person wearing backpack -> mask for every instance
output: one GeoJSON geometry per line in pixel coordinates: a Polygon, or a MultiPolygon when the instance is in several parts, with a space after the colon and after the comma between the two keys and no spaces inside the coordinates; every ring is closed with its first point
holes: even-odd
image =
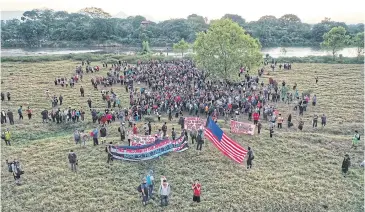
{"type": "Polygon", "coordinates": [[[13,171],[12,170],[12,166],[13,162],[11,162],[9,163],[7,159],[6,162],[6,163],[8,167],[8,171],[12,173],[13,171]]]}
{"type": "Polygon", "coordinates": [[[70,150],[70,154],[69,152],[68,157],[71,168],[72,171],[77,172],[77,157],[76,153],[73,152],[73,150],[70,150]]]}
{"type": "Polygon", "coordinates": [[[248,154],[247,163],[247,169],[251,169],[252,167],[252,162],[254,159],[254,154],[252,149],[250,148],[252,147],[248,147],[248,151],[247,156],[248,154]]]}
{"type": "Polygon", "coordinates": [[[352,139],[352,144],[351,148],[355,148],[356,149],[360,140],[360,135],[356,129],[355,132],[355,133],[352,139]]]}
{"type": "Polygon", "coordinates": [[[146,177],[146,182],[148,189],[148,199],[152,199],[153,197],[153,191],[154,181],[153,172],[154,171],[150,170],[146,177]]]}
{"type": "Polygon", "coordinates": [[[15,181],[16,184],[19,185],[20,185],[20,176],[25,172],[23,172],[21,167],[19,161],[15,160],[14,161],[11,166],[13,174],[15,181]]]}
{"type": "Polygon", "coordinates": [[[148,189],[146,181],[146,179],[144,178],[141,184],[137,187],[137,191],[141,193],[142,197],[142,204],[145,206],[147,204],[148,198],[148,189]]]}
{"type": "Polygon", "coordinates": [[[102,125],[101,129],[100,127],[100,135],[102,144],[104,144],[106,141],[107,131],[105,125],[102,125]]]}

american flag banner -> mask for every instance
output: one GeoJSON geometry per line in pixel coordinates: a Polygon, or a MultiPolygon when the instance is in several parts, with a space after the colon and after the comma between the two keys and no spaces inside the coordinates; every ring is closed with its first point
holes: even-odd
{"type": "Polygon", "coordinates": [[[207,121],[207,124],[204,133],[207,138],[225,155],[233,160],[238,163],[242,163],[248,151],[242,147],[235,141],[228,137],[211,118],[210,116],[207,121]]]}

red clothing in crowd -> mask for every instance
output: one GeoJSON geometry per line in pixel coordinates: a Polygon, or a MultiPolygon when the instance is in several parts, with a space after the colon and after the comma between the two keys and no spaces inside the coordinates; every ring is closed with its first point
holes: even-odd
{"type": "Polygon", "coordinates": [[[193,184],[192,189],[193,187],[194,192],[194,196],[200,196],[201,192],[201,185],[199,184],[193,184]]]}
{"type": "Polygon", "coordinates": [[[138,130],[136,126],[134,126],[133,129],[133,134],[135,134],[135,136],[138,132],[138,130]]]}
{"type": "Polygon", "coordinates": [[[256,112],[254,113],[253,114],[253,119],[255,120],[259,120],[260,115],[258,115],[260,114],[256,112]]]}

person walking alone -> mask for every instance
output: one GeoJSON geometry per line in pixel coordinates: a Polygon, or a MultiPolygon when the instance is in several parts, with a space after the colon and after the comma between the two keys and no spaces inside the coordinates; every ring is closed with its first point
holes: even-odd
{"type": "Polygon", "coordinates": [[[19,120],[22,119],[23,121],[22,107],[21,105],[18,110],[19,120]]]}
{"type": "Polygon", "coordinates": [[[72,171],[77,172],[77,157],[76,153],[72,152],[74,151],[72,150],[71,149],[68,155],[68,157],[70,165],[72,171]]]}
{"type": "Polygon", "coordinates": [[[30,107],[28,105],[28,107],[26,111],[29,121],[30,120],[32,116],[32,111],[30,107]]]}
{"type": "Polygon", "coordinates": [[[348,170],[351,165],[351,163],[350,158],[348,154],[346,154],[342,163],[342,172],[344,177],[346,177],[348,170]]]}
{"type": "Polygon", "coordinates": [[[248,151],[247,156],[248,154],[247,163],[247,169],[251,169],[252,167],[252,162],[254,159],[254,154],[252,149],[250,148],[252,147],[248,147],[248,151]]]}
{"type": "Polygon", "coordinates": [[[109,145],[106,146],[105,151],[106,151],[108,155],[107,156],[107,164],[111,164],[112,166],[113,157],[111,153],[110,154],[111,149],[111,145],[113,145],[112,142],[109,142],[109,145]]]}
{"type": "Polygon", "coordinates": [[[5,132],[4,133],[4,139],[7,146],[11,146],[10,140],[11,138],[11,133],[8,128],[7,128],[5,132]]]}
{"type": "Polygon", "coordinates": [[[81,85],[80,90],[81,97],[84,97],[84,89],[81,85]]]}

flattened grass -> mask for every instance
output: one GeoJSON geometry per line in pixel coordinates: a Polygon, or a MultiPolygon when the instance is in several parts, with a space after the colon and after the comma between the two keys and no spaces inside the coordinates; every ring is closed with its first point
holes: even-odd
{"type": "MultiPolygon", "coordinates": [[[[2,143],[1,152],[2,170],[1,175],[2,211],[144,211],[136,188],[147,171],[152,168],[155,172],[155,178],[165,175],[172,186],[172,195],[166,211],[363,211],[364,170],[358,167],[363,158],[363,141],[357,150],[350,149],[352,135],[355,129],[359,130],[363,136],[363,101],[363,65],[293,64],[293,70],[270,73],[270,77],[279,80],[284,78],[290,87],[296,82],[300,91],[311,90],[317,95],[318,103],[315,107],[309,106],[303,117],[305,123],[303,132],[298,131],[296,121],[294,128],[288,130],[285,123],[282,130],[275,129],[274,138],[270,140],[266,122],[261,136],[231,136],[245,147],[251,146],[255,153],[254,170],[247,171],[244,165],[235,164],[220,153],[209,141],[205,142],[202,153],[198,153],[192,144],[190,149],[182,153],[171,153],[159,159],[137,163],[117,161],[110,167],[106,165],[106,154],[103,146],[93,147],[90,140],[85,149],[74,145],[71,132],[75,127],[89,130],[94,126],[88,113],[84,123],[65,125],[41,124],[40,112],[45,108],[50,108],[51,103],[45,101],[45,90],[49,89],[51,94],[64,94],[64,106],[87,108],[87,96],[91,97],[94,104],[101,108],[107,106],[101,99],[100,93],[93,90],[90,83],[91,76],[105,75],[105,69],[98,73],[86,75],[82,83],[78,83],[73,89],[54,86],[53,79],[57,77],[71,75],[77,63],[72,61],[58,61],[39,63],[2,63],[1,77],[4,82],[1,86],[2,91],[9,91],[13,94],[11,104],[6,101],[1,106],[5,109],[11,108],[17,119],[17,108],[28,103],[34,110],[34,120],[28,121],[27,117],[13,126],[3,125],[13,132],[13,146],[9,147],[2,143]],[[23,185],[15,186],[11,175],[5,166],[4,160],[18,158],[24,166],[23,185]],[[192,204],[191,181],[198,177],[203,185],[202,202],[198,205],[192,204]],[[73,148],[79,156],[79,172],[75,174],[70,172],[67,161],[67,152],[73,148]],[[328,125],[324,128],[312,129],[310,121],[314,113],[327,115],[328,125]],[[346,179],[341,174],[341,163],[345,153],[350,154],[354,166],[350,168],[349,175],[346,179]],[[86,88],[86,97],[80,99],[79,94],[80,85],[86,88]],[[315,76],[319,76],[319,84],[315,85],[315,76]]],[[[298,120],[298,114],[289,106],[279,103],[278,108],[285,118],[291,112],[294,120],[298,120]]],[[[109,140],[119,144],[118,124],[114,123],[109,128],[109,140]]],[[[121,86],[112,88],[123,97],[124,106],[128,101],[128,96],[121,86]]],[[[157,200],[146,206],[146,211],[160,211],[157,200]]],[[[178,126],[174,120],[168,127],[178,126]]],[[[221,123],[222,127],[227,131],[228,126],[221,123]]],[[[157,123],[155,129],[163,124],[157,123]]],[[[263,78],[266,82],[269,76],[263,78]]]]}

